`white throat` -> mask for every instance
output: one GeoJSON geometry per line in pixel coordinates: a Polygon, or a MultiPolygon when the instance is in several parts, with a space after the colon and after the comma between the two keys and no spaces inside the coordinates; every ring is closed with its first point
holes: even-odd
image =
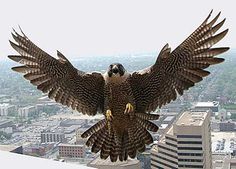
{"type": "Polygon", "coordinates": [[[104,79],[106,83],[110,83],[119,84],[125,81],[130,75],[130,73],[126,72],[125,72],[123,76],[119,76],[121,75],[119,73],[115,74],[112,74],[111,78],[110,76],[109,78],[108,72],[105,72],[103,75],[104,79]]]}

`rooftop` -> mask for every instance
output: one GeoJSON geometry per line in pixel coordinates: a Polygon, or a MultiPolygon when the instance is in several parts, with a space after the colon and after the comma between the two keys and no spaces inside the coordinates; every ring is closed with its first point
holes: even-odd
{"type": "Polygon", "coordinates": [[[129,159],[126,161],[122,161],[122,162],[118,160],[116,162],[112,162],[111,163],[110,158],[105,159],[107,160],[100,159],[99,155],[97,158],[96,158],[87,165],[92,166],[110,166],[111,168],[117,166],[115,167],[119,166],[126,167],[124,166],[138,165],[140,163],[139,160],[133,159],[129,159]]]}
{"type": "Polygon", "coordinates": [[[73,114],[69,113],[60,114],[54,115],[49,117],[49,119],[79,119],[88,120],[99,119],[103,119],[104,117],[104,115],[103,114],[99,114],[94,116],[84,115],[82,113],[74,112],[73,114]]]}
{"type": "Polygon", "coordinates": [[[175,117],[176,116],[167,116],[163,121],[165,122],[169,122],[173,120],[175,117]]]}
{"type": "Polygon", "coordinates": [[[207,115],[207,112],[184,112],[179,118],[176,122],[176,126],[177,125],[181,126],[179,125],[192,126],[201,126],[203,122],[207,115]]]}
{"type": "Polygon", "coordinates": [[[70,144],[60,143],[59,146],[73,147],[84,147],[86,145],[78,144],[70,144]]]}
{"type": "Polygon", "coordinates": [[[1,166],[3,166],[3,168],[14,169],[19,168],[30,169],[34,168],[35,169],[40,169],[44,168],[57,169],[93,169],[92,167],[88,167],[83,165],[78,165],[65,163],[57,161],[35,157],[23,155],[2,151],[0,151],[0,157],[1,166]]]}
{"type": "Polygon", "coordinates": [[[0,145],[0,150],[2,151],[6,151],[10,152],[14,150],[20,146],[10,145],[0,145]]]}
{"type": "Polygon", "coordinates": [[[15,105],[11,105],[8,103],[2,103],[1,105],[0,103],[0,108],[6,108],[14,106],[15,105]]]}
{"type": "Polygon", "coordinates": [[[214,101],[212,102],[196,102],[198,103],[194,106],[197,107],[211,107],[218,106],[219,103],[214,101]]]}
{"type": "Polygon", "coordinates": [[[219,153],[229,153],[233,151],[234,150],[236,150],[236,133],[234,132],[211,132],[212,138],[211,136],[212,140],[212,152],[219,153]]]}

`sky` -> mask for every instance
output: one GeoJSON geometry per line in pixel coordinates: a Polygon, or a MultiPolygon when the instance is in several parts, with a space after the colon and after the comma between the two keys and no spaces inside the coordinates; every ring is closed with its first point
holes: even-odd
{"type": "Polygon", "coordinates": [[[113,56],[113,55],[134,54],[154,52],[158,53],[163,46],[167,43],[171,46],[172,50],[177,46],[200,25],[212,9],[214,9],[213,16],[222,11],[220,19],[227,18],[226,22],[222,30],[229,28],[230,30],[228,34],[218,45],[228,46],[232,48],[236,48],[235,38],[236,36],[236,15],[233,0],[200,0],[196,1],[184,0],[173,1],[169,0],[162,1],[156,0],[83,0],[40,0],[36,1],[28,0],[9,0],[1,2],[0,9],[0,60],[5,59],[7,55],[16,53],[10,46],[8,41],[11,37],[12,28],[18,29],[19,24],[24,32],[33,42],[53,56],[56,56],[56,50],[61,51],[68,59],[75,59],[79,57],[113,56]]]}

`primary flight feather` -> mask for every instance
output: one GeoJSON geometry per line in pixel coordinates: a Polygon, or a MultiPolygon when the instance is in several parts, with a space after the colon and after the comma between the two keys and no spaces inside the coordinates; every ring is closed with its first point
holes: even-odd
{"type": "Polygon", "coordinates": [[[220,15],[220,13],[208,23],[212,11],[201,25],[184,41],[172,52],[168,44],[164,46],[160,52],[154,65],[141,71],[132,73],[128,73],[122,65],[118,63],[111,64],[108,69],[104,74],[98,73],[86,73],[75,68],[63,54],[58,51],[57,53],[58,59],[54,58],[38,47],[23,33],[19,34],[15,31],[12,35],[15,42],[10,41],[11,45],[20,55],[10,55],[9,58],[24,65],[12,68],[13,70],[24,74],[24,77],[44,93],[48,93],[49,98],[53,99],[58,102],[84,114],[93,115],[99,113],[103,113],[105,118],[97,123],[82,134],[82,137],[90,137],[85,145],[92,146],[91,150],[96,153],[100,151],[100,156],[103,160],[110,156],[112,162],[119,160],[127,160],[128,157],[135,158],[137,153],[145,151],[145,146],[153,142],[153,139],[149,131],[156,132],[159,128],[149,120],[157,120],[159,115],[149,113],[177,98],[177,94],[182,95],[184,91],[188,89],[211,73],[204,70],[211,65],[221,63],[225,59],[213,57],[219,54],[226,52],[229,48],[228,47],[212,48],[212,46],[221,40],[227,34],[228,29],[216,34],[225,22],[225,19],[217,24],[216,23],[220,15]]]}

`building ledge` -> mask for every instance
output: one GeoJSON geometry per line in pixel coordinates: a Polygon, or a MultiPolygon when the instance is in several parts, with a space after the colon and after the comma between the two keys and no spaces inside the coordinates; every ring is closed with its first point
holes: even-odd
{"type": "Polygon", "coordinates": [[[8,152],[4,151],[0,151],[0,163],[2,167],[0,168],[5,169],[14,169],[18,168],[31,169],[40,169],[44,168],[57,169],[94,169],[93,167],[89,167],[82,165],[78,165],[72,164],[46,159],[35,157],[24,155],[13,153],[8,152]]]}

